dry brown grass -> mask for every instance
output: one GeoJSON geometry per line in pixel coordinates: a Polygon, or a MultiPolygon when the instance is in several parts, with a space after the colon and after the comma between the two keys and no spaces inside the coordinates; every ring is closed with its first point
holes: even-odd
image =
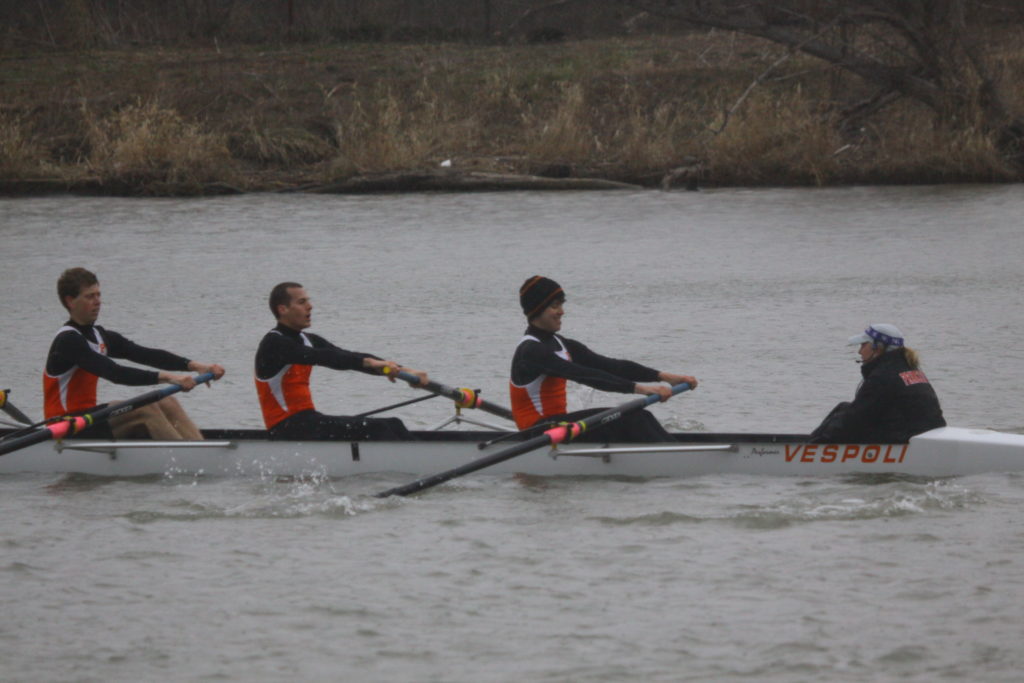
{"type": "Polygon", "coordinates": [[[857,170],[866,178],[876,177],[889,182],[1003,182],[1016,179],[1017,173],[999,153],[991,137],[975,129],[955,130],[926,124],[917,128],[910,128],[879,141],[878,151],[857,170]]]}
{"type": "Polygon", "coordinates": [[[280,128],[262,125],[251,119],[242,129],[228,136],[228,145],[234,159],[253,163],[257,165],[284,168],[297,167],[324,161],[333,157],[336,150],[331,140],[301,127],[288,127],[280,128]]]}
{"type": "Polygon", "coordinates": [[[597,148],[597,141],[594,134],[590,129],[590,107],[587,106],[584,89],[579,83],[567,83],[562,86],[557,105],[551,115],[532,116],[526,127],[535,131],[525,139],[525,151],[528,156],[540,162],[586,163],[590,160],[597,148]]]}
{"type": "Polygon", "coordinates": [[[86,164],[102,181],[128,185],[134,184],[151,185],[167,184],[200,187],[204,184],[231,179],[231,158],[223,136],[202,131],[198,124],[187,122],[176,112],[151,101],[127,106],[104,117],[98,117],[88,110],[82,112],[87,128],[88,156],[86,164]]]}
{"type": "MultiPolygon", "coordinates": [[[[557,167],[566,172],[656,184],[667,171],[694,157],[703,161],[709,184],[771,185],[1020,179],[980,131],[937,127],[928,110],[902,101],[870,121],[860,135],[841,137],[834,120],[842,99],[864,95],[856,79],[836,76],[813,59],[794,57],[770,73],[735,107],[744,92],[781,54],[776,46],[721,34],[695,34],[528,46],[410,45],[313,46],[272,50],[250,48],[49,54],[4,62],[7,112],[0,120],[0,179],[46,176],[86,179],[158,193],[171,185],[196,189],[217,181],[253,189],[338,180],[359,174],[420,170],[453,158],[456,167],[527,172],[557,167]]],[[[1024,53],[1010,45],[998,52],[1004,80],[1024,76],[1024,53]]]]}
{"type": "Polygon", "coordinates": [[[444,104],[425,88],[414,91],[411,102],[405,102],[388,86],[381,86],[355,101],[348,111],[339,113],[334,120],[338,145],[338,157],[347,161],[346,166],[359,173],[370,173],[419,168],[436,155],[445,136],[447,120],[444,104]]]}
{"type": "Polygon", "coordinates": [[[742,104],[740,109],[727,119],[724,114],[711,124],[705,145],[712,176],[728,182],[746,178],[756,184],[785,184],[794,180],[802,184],[824,185],[836,181],[840,166],[838,152],[843,145],[833,121],[819,109],[816,103],[797,90],[784,96],[763,92],[756,93],[742,104]]]}
{"type": "Polygon", "coordinates": [[[46,175],[50,170],[46,164],[43,147],[38,140],[34,139],[28,126],[22,118],[0,113],[0,179],[6,180],[19,179],[32,179],[46,175]]]}

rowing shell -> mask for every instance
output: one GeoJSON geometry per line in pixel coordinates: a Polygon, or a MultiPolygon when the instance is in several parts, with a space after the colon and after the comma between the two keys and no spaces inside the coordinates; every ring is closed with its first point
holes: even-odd
{"type": "MultiPolygon", "coordinates": [[[[1024,435],[985,430],[945,427],[916,436],[907,444],[809,444],[802,435],[678,433],[673,444],[573,444],[555,449],[540,449],[488,468],[485,473],[520,473],[548,476],[688,477],[715,474],[730,474],[815,476],[851,473],[899,474],[941,477],[1024,470],[1024,435]]],[[[336,477],[389,472],[422,475],[459,466],[509,445],[507,441],[479,450],[478,443],[500,436],[502,432],[468,431],[415,432],[418,441],[388,442],[323,442],[267,441],[263,432],[252,430],[208,430],[202,442],[70,440],[40,443],[0,457],[0,474],[29,473],[75,473],[119,477],[184,474],[220,477],[247,476],[310,475],[336,477]]]]}

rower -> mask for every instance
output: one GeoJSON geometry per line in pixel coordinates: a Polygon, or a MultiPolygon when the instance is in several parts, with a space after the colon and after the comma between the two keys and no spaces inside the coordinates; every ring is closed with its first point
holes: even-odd
{"type": "MultiPolygon", "coordinates": [[[[43,378],[44,416],[48,419],[84,412],[96,406],[98,378],[119,384],[133,386],[174,383],[187,392],[195,386],[194,378],[184,372],[212,373],[216,379],[224,375],[224,368],[216,364],[197,362],[167,351],[138,345],[120,334],[95,324],[101,308],[101,290],[96,275],[84,268],[71,268],[63,272],[57,282],[58,299],[71,316],[58,331],[49,350],[43,378]],[[119,365],[111,358],[120,358],[159,369],[155,371],[119,365]]],[[[200,440],[204,437],[173,395],[156,402],[82,431],[78,435],[103,438],[143,436],[161,440],[200,440]]]]}
{"type": "MultiPolygon", "coordinates": [[[[602,391],[647,395],[657,394],[663,402],[672,396],[670,387],[653,383],[666,382],[672,385],[686,383],[695,389],[698,381],[691,376],[659,371],[632,361],[608,358],[592,351],[582,343],[559,335],[566,297],[560,285],[548,277],[535,276],[526,280],[520,288],[520,304],[529,324],[515,351],[510,372],[510,397],[516,424],[522,430],[542,422],[573,422],[603,411],[599,408],[567,413],[566,381],[571,380],[602,391]]],[[[640,410],[616,421],[594,434],[591,440],[615,442],[648,442],[673,441],[672,437],[649,411],[640,410]]]]}
{"type": "Polygon", "coordinates": [[[262,338],[255,359],[255,384],[268,434],[273,439],[326,440],[406,440],[414,438],[400,419],[325,415],[315,409],[309,385],[312,366],[322,366],[337,370],[353,370],[378,375],[389,369],[388,379],[394,383],[399,370],[419,377],[421,386],[426,386],[430,380],[425,372],[409,369],[392,360],[384,360],[372,354],[346,350],[334,345],[319,335],[303,331],[311,326],[312,301],[302,285],[295,282],[282,282],[274,287],[269,298],[269,306],[278,324],[262,338]]]}
{"type": "Polygon", "coordinates": [[[921,371],[918,353],[905,345],[905,339],[901,330],[893,324],[871,324],[862,333],[849,337],[849,345],[857,346],[863,379],[852,402],[840,402],[811,434],[811,441],[821,443],[907,443],[911,436],[946,425],[937,395],[925,374],[921,371]]]}

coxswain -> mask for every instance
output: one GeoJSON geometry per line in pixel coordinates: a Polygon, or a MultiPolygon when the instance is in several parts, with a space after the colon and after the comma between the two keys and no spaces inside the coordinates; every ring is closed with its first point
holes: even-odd
{"type": "MultiPolygon", "coordinates": [[[[522,431],[536,424],[577,421],[605,409],[599,408],[567,413],[566,381],[570,380],[603,391],[646,395],[657,394],[662,402],[672,396],[670,386],[654,383],[663,382],[673,385],[685,382],[695,389],[698,383],[692,376],[659,371],[632,361],[609,358],[598,354],[580,342],[560,335],[566,297],[562,287],[554,280],[541,276],[533,276],[525,281],[519,291],[520,305],[529,325],[517,346],[511,363],[510,388],[511,405],[517,427],[522,431]]],[[[672,437],[649,411],[641,410],[625,415],[582,438],[596,441],[629,442],[648,442],[671,441],[672,437]]]]}
{"type": "Polygon", "coordinates": [[[849,345],[857,346],[863,378],[852,402],[839,403],[811,435],[811,441],[818,443],[907,443],[911,436],[946,425],[936,392],[921,367],[918,353],[905,345],[905,339],[901,330],[893,324],[872,324],[861,333],[850,337],[849,345]]]}
{"type": "MultiPolygon", "coordinates": [[[[399,418],[367,418],[327,415],[316,410],[312,399],[309,382],[313,366],[321,366],[337,370],[355,370],[374,375],[384,374],[385,369],[408,372],[420,378],[420,386],[426,385],[429,380],[427,373],[404,367],[395,361],[382,359],[372,354],[346,350],[313,333],[304,331],[311,326],[313,306],[310,297],[301,284],[294,282],[281,282],[272,289],[269,299],[269,307],[278,324],[261,339],[255,358],[255,384],[265,424],[271,439],[308,440],[405,440],[414,438],[399,418]]],[[[395,382],[395,372],[387,376],[395,382]]]]}
{"type": "MultiPolygon", "coordinates": [[[[164,350],[141,346],[114,331],[95,324],[101,310],[101,289],[96,275],[85,268],[76,267],[63,271],[57,282],[58,298],[70,316],[56,334],[50,347],[43,377],[44,415],[48,419],[85,412],[97,406],[97,387],[99,378],[121,385],[140,386],[168,383],[178,384],[186,392],[195,387],[195,380],[185,372],[211,373],[218,379],[226,372],[220,365],[194,361],[164,350]],[[148,370],[114,363],[113,358],[123,359],[158,369],[148,370]]],[[[161,440],[201,440],[203,435],[174,396],[168,396],[161,400],[89,428],[77,435],[98,438],[120,438],[145,437],[161,440]]]]}

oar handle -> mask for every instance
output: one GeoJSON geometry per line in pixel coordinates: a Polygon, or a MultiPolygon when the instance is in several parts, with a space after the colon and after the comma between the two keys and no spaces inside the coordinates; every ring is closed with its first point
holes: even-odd
{"type": "MultiPolygon", "coordinates": [[[[11,440],[7,442],[0,442],[0,456],[25,447],[51,439],[60,439],[80,432],[89,427],[109,419],[129,412],[148,404],[153,403],[182,390],[179,384],[170,384],[160,388],[116,404],[109,404],[90,413],[64,419],[45,425],[39,430],[11,440]]],[[[203,373],[194,377],[195,384],[202,384],[215,379],[213,373],[203,373]]]]}
{"type": "MultiPolygon", "coordinates": [[[[398,371],[394,376],[407,382],[411,385],[451,399],[459,406],[465,408],[479,409],[492,414],[513,421],[513,416],[511,410],[485,400],[477,392],[470,389],[451,387],[431,380],[425,385],[420,385],[420,378],[413,374],[405,371],[398,371]]],[[[390,370],[385,367],[385,374],[390,374],[390,370]]]]}
{"type": "MultiPolygon", "coordinates": [[[[596,414],[584,420],[552,427],[539,435],[491,455],[477,459],[458,467],[376,494],[379,499],[395,495],[406,496],[437,485],[457,477],[485,468],[550,444],[555,445],[570,441],[590,429],[595,429],[660,400],[660,395],[652,394],[619,405],[596,414]]],[[[671,392],[674,396],[691,388],[687,382],[672,386],[671,392]]]]}

